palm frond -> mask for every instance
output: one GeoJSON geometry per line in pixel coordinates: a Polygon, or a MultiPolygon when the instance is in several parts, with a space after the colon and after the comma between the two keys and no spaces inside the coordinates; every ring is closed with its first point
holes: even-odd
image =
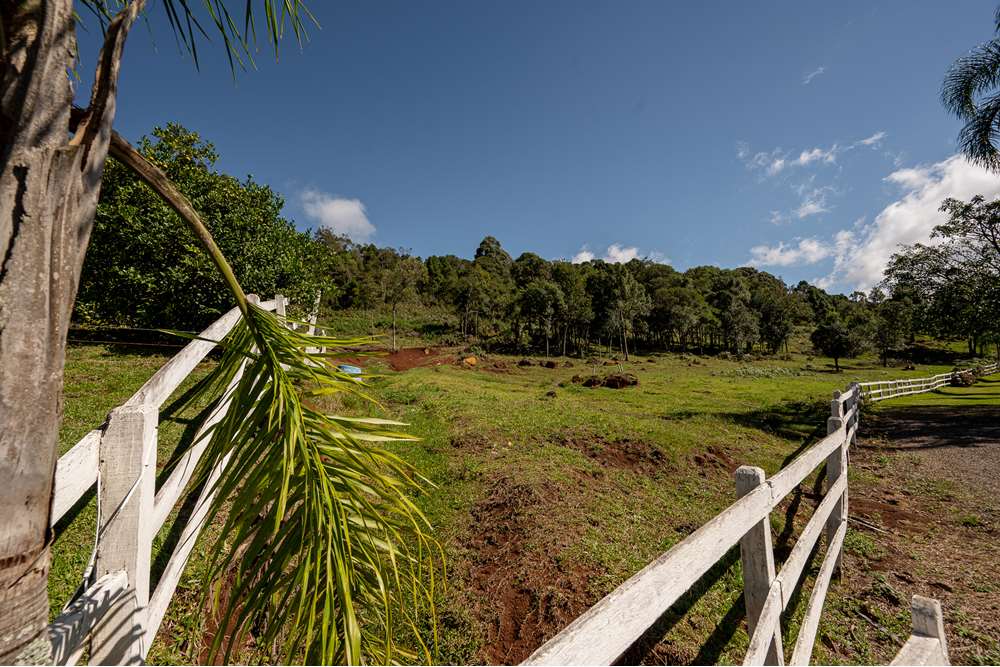
{"type": "MultiPolygon", "coordinates": [[[[212,33],[221,37],[230,67],[234,74],[237,70],[255,66],[254,55],[257,50],[257,13],[263,13],[267,39],[277,60],[279,53],[279,44],[289,29],[300,47],[308,38],[307,28],[310,23],[318,28],[318,22],[303,0],[260,0],[259,4],[251,0],[241,3],[242,17],[230,10],[225,0],[161,0],[169,24],[180,45],[191,55],[196,67],[200,66],[198,43],[200,39],[210,39],[212,33]]],[[[80,0],[83,5],[105,26],[115,13],[129,3],[124,0],[80,0]]]]}
{"type": "Polygon", "coordinates": [[[1000,118],[1000,94],[996,94],[977,106],[974,113],[966,119],[966,123],[959,132],[958,142],[961,150],[970,160],[992,170],[1000,169],[1000,151],[997,147],[996,143],[1000,133],[1000,127],[997,122],[1000,118]]]}
{"type": "Polygon", "coordinates": [[[396,645],[398,622],[407,623],[420,644],[417,617],[434,617],[433,584],[438,547],[430,535],[430,526],[409,495],[426,483],[406,462],[383,446],[387,442],[415,439],[401,429],[405,424],[386,419],[330,415],[313,406],[312,399],[340,392],[368,398],[363,385],[326,363],[335,352],[318,353],[319,346],[336,351],[359,342],[292,331],[276,316],[250,303],[246,316],[220,344],[224,354],[215,370],[190,400],[220,395],[243,371],[232,392],[230,411],[211,431],[197,481],[215,486],[216,494],[208,520],[218,519],[223,528],[211,549],[208,573],[214,580],[220,627],[232,630],[224,646],[224,631],[217,634],[211,649],[213,656],[223,649],[227,663],[251,630],[262,643],[281,645],[284,662],[389,664],[401,658],[431,657],[431,650],[421,644],[415,652],[396,645]],[[229,596],[218,594],[227,578],[232,585],[229,596]]]}
{"type": "Polygon", "coordinates": [[[942,86],[941,96],[943,105],[952,113],[965,121],[975,115],[978,108],[977,97],[985,92],[993,89],[1000,85],[1000,39],[994,39],[975,48],[968,54],[956,60],[946,73],[942,86]]]}

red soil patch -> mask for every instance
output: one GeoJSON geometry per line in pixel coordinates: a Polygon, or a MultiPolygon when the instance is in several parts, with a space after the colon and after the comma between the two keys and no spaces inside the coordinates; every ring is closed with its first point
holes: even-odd
{"type": "Polygon", "coordinates": [[[692,457],[694,462],[699,467],[699,474],[705,478],[710,470],[721,470],[730,473],[734,472],[739,466],[737,462],[723,450],[715,446],[709,446],[704,453],[696,454],[692,457]]]}
{"type": "Polygon", "coordinates": [[[901,508],[898,503],[880,501],[865,497],[849,497],[848,505],[850,513],[873,521],[876,525],[880,525],[886,528],[905,530],[909,532],[926,532],[920,528],[923,517],[918,513],[901,508]]]}
{"type": "Polygon", "coordinates": [[[564,536],[559,544],[538,545],[552,540],[555,531],[544,524],[550,510],[546,492],[508,478],[499,478],[491,484],[489,494],[472,509],[472,524],[464,542],[469,552],[470,565],[468,573],[472,606],[486,632],[478,660],[488,664],[516,664],[522,662],[539,646],[589,607],[595,600],[587,588],[592,573],[580,566],[557,560],[558,552],[569,543],[564,536]]]}
{"type": "Polygon", "coordinates": [[[604,467],[624,468],[640,474],[651,475],[661,474],[667,471],[670,465],[669,460],[662,451],[646,442],[631,440],[621,440],[612,442],[595,437],[564,435],[561,445],[577,450],[604,467]]]}
{"type": "Polygon", "coordinates": [[[404,348],[390,354],[385,358],[391,368],[396,371],[404,371],[423,366],[434,365],[440,365],[444,363],[450,363],[453,352],[440,348],[422,347],[418,348],[404,348]]]}

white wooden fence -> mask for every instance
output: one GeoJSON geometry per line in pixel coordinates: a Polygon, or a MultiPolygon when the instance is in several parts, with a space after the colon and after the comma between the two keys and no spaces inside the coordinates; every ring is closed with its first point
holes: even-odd
{"type": "MultiPolygon", "coordinates": [[[[90,432],[57,461],[50,525],[55,525],[96,483],[98,506],[96,545],[91,565],[83,576],[83,591],[49,627],[54,665],[76,664],[87,650],[90,664],[137,664],[144,661],[201,530],[213,498],[213,485],[226,461],[213,470],[154,589],[150,581],[152,541],[183,494],[209,441],[205,432],[223,417],[230,404],[226,398],[196,431],[193,445],[178,461],[168,478],[156,489],[157,432],[160,407],[216,345],[239,321],[241,312],[235,307],[199,334],[204,340],[193,340],[165,364],[123,405],[114,409],[103,426],[90,432]]],[[[251,294],[249,300],[283,318],[288,300],[280,295],[264,303],[251,294]]],[[[315,329],[315,308],[309,320],[309,334],[315,329]]],[[[227,390],[227,396],[241,377],[239,373],[227,390]]]]}
{"type": "Polygon", "coordinates": [[[831,577],[838,566],[847,524],[847,451],[857,432],[861,393],[855,384],[847,392],[835,392],[827,425],[828,435],[794,459],[791,463],[768,480],[761,468],[744,466],[736,470],[736,493],[739,499],[609,594],[531,655],[525,665],[586,664],[612,665],[685,593],[736,545],[740,546],[748,624],[752,636],[744,665],[783,664],[783,654],[780,615],[789,603],[821,534],[825,533],[827,546],[793,650],[792,664],[808,664],[816,635],[820,614],[831,577]],[[778,504],[820,466],[826,467],[826,493],[782,567],[776,572],[771,537],[770,514],[778,504]]]}
{"type": "MultiPolygon", "coordinates": [[[[933,391],[949,384],[958,371],[953,371],[925,378],[878,381],[858,384],[862,391],[862,397],[865,402],[872,403],[894,398],[933,391]]],[[[981,366],[981,375],[988,375],[998,373],[998,363],[994,362],[981,366]]]]}
{"type": "MultiPolygon", "coordinates": [[[[537,650],[523,663],[527,665],[609,665],[617,662],[664,613],[738,543],[744,579],[744,595],[750,639],[744,665],[784,665],[783,638],[780,619],[799,584],[808,561],[822,534],[826,535],[824,553],[791,654],[791,665],[809,665],[828,586],[835,571],[839,568],[847,526],[848,504],[847,472],[849,447],[856,439],[862,402],[871,402],[933,390],[950,382],[951,372],[931,378],[853,384],[844,392],[834,392],[826,435],[768,480],[760,467],[742,466],[734,474],[738,500],[610,593],[537,650]],[[769,517],[776,505],[821,466],[825,466],[826,492],[779,571],[775,569],[769,517]]],[[[948,664],[948,657],[940,606],[935,600],[913,596],[913,633],[892,664],[948,664]]],[[[997,363],[983,367],[984,374],[999,372],[997,363]]]]}

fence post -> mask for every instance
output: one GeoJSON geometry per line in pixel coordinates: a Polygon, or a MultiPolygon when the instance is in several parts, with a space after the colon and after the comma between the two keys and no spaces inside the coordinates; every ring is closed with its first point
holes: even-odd
{"type": "Polygon", "coordinates": [[[129,588],[97,623],[92,636],[90,662],[94,664],[137,664],[144,654],[145,632],[145,611],[149,600],[151,548],[153,535],[149,527],[154,505],[158,411],[155,406],[140,404],[115,408],[110,414],[107,426],[101,441],[99,465],[100,505],[95,580],[116,571],[125,571],[129,588]]]}
{"type": "MultiPolygon", "coordinates": [[[[847,474],[847,464],[846,455],[848,443],[844,440],[827,458],[825,471],[827,488],[828,492],[841,476],[847,474]]],[[[826,523],[827,544],[831,543],[842,522],[847,518],[847,492],[846,487],[844,493],[836,503],[826,523]]],[[[843,404],[839,399],[842,393],[835,390],[831,404],[831,416],[828,420],[827,425],[828,435],[837,432],[844,424],[843,404]]],[[[840,573],[841,554],[837,553],[835,564],[835,572],[840,573]]]]}
{"type": "Polygon", "coordinates": [[[937,638],[940,643],[941,652],[944,658],[944,664],[950,664],[946,637],[943,625],[943,614],[941,606],[938,600],[918,595],[914,595],[911,601],[912,634],[919,636],[937,638]]]}
{"type": "Polygon", "coordinates": [[[854,411],[851,421],[847,426],[855,428],[850,444],[852,446],[856,444],[857,436],[860,424],[861,398],[861,388],[856,381],[848,387],[852,394],[848,407],[854,411]]]}
{"type": "Polygon", "coordinates": [[[312,309],[307,321],[308,321],[309,325],[307,332],[310,335],[314,335],[316,330],[316,324],[320,307],[322,292],[317,292],[312,309]]]}
{"type": "MultiPolygon", "coordinates": [[[[740,547],[744,584],[744,593],[749,635],[753,635],[772,583],[775,578],[775,571],[769,515],[749,529],[740,541],[740,547]]],[[[735,479],[737,497],[741,498],[764,483],[765,473],[761,468],[752,466],[741,466],[736,470],[735,479]]],[[[783,653],[779,625],[776,629],[769,648],[765,664],[776,665],[783,665],[783,653]]]]}
{"type": "Polygon", "coordinates": [[[275,304],[275,313],[278,317],[283,318],[286,316],[286,308],[287,302],[285,297],[281,294],[276,294],[274,298],[275,304]]]}

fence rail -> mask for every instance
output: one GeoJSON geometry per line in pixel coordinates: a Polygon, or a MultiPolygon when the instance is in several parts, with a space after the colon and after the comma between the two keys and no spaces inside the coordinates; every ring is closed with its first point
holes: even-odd
{"type": "MultiPolygon", "coordinates": [[[[825,532],[825,548],[791,655],[790,665],[807,665],[810,661],[825,600],[832,576],[839,568],[847,527],[848,505],[848,450],[856,439],[862,404],[934,390],[950,382],[952,372],[928,378],[850,384],[845,392],[834,392],[826,437],[810,447],[768,480],[758,467],[742,466],[736,470],[735,483],[738,500],[615,589],[533,653],[524,665],[558,665],[563,664],[614,665],[657,620],[731,549],[739,545],[750,641],[744,665],[785,664],[780,619],[801,579],[809,558],[825,532]],[[782,500],[820,466],[825,466],[826,492],[779,571],[775,567],[769,515],[782,500]]],[[[947,664],[948,656],[938,601],[913,596],[913,634],[892,664],[947,664]]],[[[983,366],[981,374],[1000,372],[997,362],[983,366]]]]}
{"type": "MultiPolygon", "coordinates": [[[[157,432],[160,407],[240,320],[240,312],[236,307],[219,318],[147,380],[125,403],[111,411],[104,426],[88,433],[57,461],[50,525],[54,525],[96,485],[98,501],[98,531],[92,570],[83,574],[84,589],[48,627],[54,664],[73,665],[88,651],[91,664],[136,664],[144,661],[205,521],[214,495],[214,481],[226,465],[224,460],[213,470],[182,531],[173,551],[154,588],[150,581],[152,541],[181,498],[208,444],[207,434],[229,409],[229,397],[243,373],[239,371],[219,405],[201,424],[188,451],[178,461],[168,478],[156,489],[157,432]]],[[[247,299],[283,318],[288,301],[282,294],[262,303],[255,294],[247,299]]],[[[310,333],[315,330],[318,301],[307,323],[310,333]]]]}

